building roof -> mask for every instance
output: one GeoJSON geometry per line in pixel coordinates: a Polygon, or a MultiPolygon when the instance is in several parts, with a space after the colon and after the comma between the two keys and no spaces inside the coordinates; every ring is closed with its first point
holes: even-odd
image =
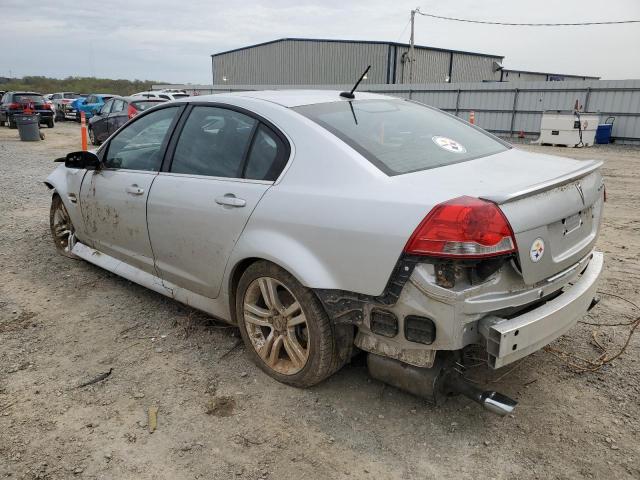
{"type": "MultiPolygon", "coordinates": [[[[404,43],[385,41],[359,40],[328,39],[306,38],[293,38],[287,37],[242,47],[212,54],[211,57],[221,56],[229,53],[236,52],[253,48],[286,41],[311,42],[324,42],[343,43],[366,44],[377,44],[409,48],[411,45],[404,43]]],[[[455,50],[424,46],[419,45],[415,45],[415,49],[422,49],[478,56],[504,59],[504,56],[474,52],[455,50]]]]}

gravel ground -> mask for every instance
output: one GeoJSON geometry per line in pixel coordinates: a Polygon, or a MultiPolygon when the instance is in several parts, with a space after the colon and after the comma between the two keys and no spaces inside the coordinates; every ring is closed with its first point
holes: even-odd
{"type": "MultiPolygon", "coordinates": [[[[477,378],[520,401],[516,414],[502,418],[483,411],[464,398],[454,398],[438,408],[368,378],[362,357],[317,387],[301,391],[274,382],[246,359],[237,330],[84,262],[57,256],[47,230],[50,195],[41,182],[54,166],[52,160],[79,146],[78,125],[63,123],[48,131],[44,143],[18,142],[16,131],[0,127],[0,380],[0,478],[183,479],[262,479],[611,478],[640,478],[640,425],[639,334],[634,337],[624,355],[596,373],[575,374],[558,358],[542,351],[496,373],[477,367],[477,378]],[[157,431],[149,433],[147,414],[150,405],[159,407],[157,431]],[[105,381],[79,389],[77,385],[111,369],[111,374],[105,381]]],[[[569,156],[605,159],[608,200],[599,248],[606,253],[606,271],[600,286],[604,299],[586,320],[595,323],[620,323],[638,315],[629,304],[607,292],[639,303],[640,206],[640,149],[612,147],[578,150],[522,145],[527,149],[569,156]]],[[[624,343],[629,327],[602,328],[580,323],[553,346],[591,358],[600,354],[591,341],[592,330],[600,331],[598,339],[612,353],[624,343]]]]}

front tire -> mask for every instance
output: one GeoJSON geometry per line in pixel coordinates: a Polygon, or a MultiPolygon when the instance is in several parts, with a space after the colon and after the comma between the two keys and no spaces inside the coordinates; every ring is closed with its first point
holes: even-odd
{"type": "Polygon", "coordinates": [[[269,376],[283,383],[298,387],[309,387],[322,381],[344,365],[345,360],[339,349],[331,322],[318,299],[311,290],[305,287],[285,270],[270,262],[260,261],[251,265],[241,277],[236,292],[236,317],[249,357],[269,376]]]}
{"type": "Polygon", "coordinates": [[[88,135],[91,143],[95,146],[99,146],[100,144],[100,142],[98,141],[92,128],[88,128],[88,135]]]}
{"type": "Polygon", "coordinates": [[[75,230],[67,210],[58,194],[54,194],[50,210],[50,226],[51,232],[56,249],[58,253],[69,258],[78,258],[71,252],[70,245],[70,238],[75,232],[75,230]]]}

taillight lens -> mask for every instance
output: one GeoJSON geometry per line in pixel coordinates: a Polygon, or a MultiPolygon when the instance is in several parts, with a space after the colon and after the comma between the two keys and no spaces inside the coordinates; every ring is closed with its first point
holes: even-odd
{"type": "Polygon", "coordinates": [[[434,207],[416,229],[409,240],[405,248],[405,253],[441,257],[466,258],[481,258],[508,254],[516,251],[516,244],[513,232],[508,221],[500,209],[494,203],[467,196],[462,196],[440,204],[434,207]]]}
{"type": "Polygon", "coordinates": [[[12,110],[22,109],[22,105],[20,103],[12,102],[14,103],[10,103],[8,106],[9,109],[12,110]]]}
{"type": "Polygon", "coordinates": [[[47,103],[44,103],[42,106],[43,109],[50,110],[52,109],[51,105],[47,103]]]}
{"type": "Polygon", "coordinates": [[[137,109],[130,104],[128,107],[128,118],[130,119],[137,115],[138,113],[137,109]]]}

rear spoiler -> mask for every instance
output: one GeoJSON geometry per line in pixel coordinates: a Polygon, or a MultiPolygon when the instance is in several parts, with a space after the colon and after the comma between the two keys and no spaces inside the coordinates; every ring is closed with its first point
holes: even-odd
{"type": "Polygon", "coordinates": [[[480,196],[479,198],[493,202],[497,204],[502,204],[518,200],[522,198],[570,183],[589,174],[598,169],[603,165],[604,161],[594,160],[584,161],[585,165],[573,171],[535,185],[528,187],[523,190],[508,194],[480,196]]]}

